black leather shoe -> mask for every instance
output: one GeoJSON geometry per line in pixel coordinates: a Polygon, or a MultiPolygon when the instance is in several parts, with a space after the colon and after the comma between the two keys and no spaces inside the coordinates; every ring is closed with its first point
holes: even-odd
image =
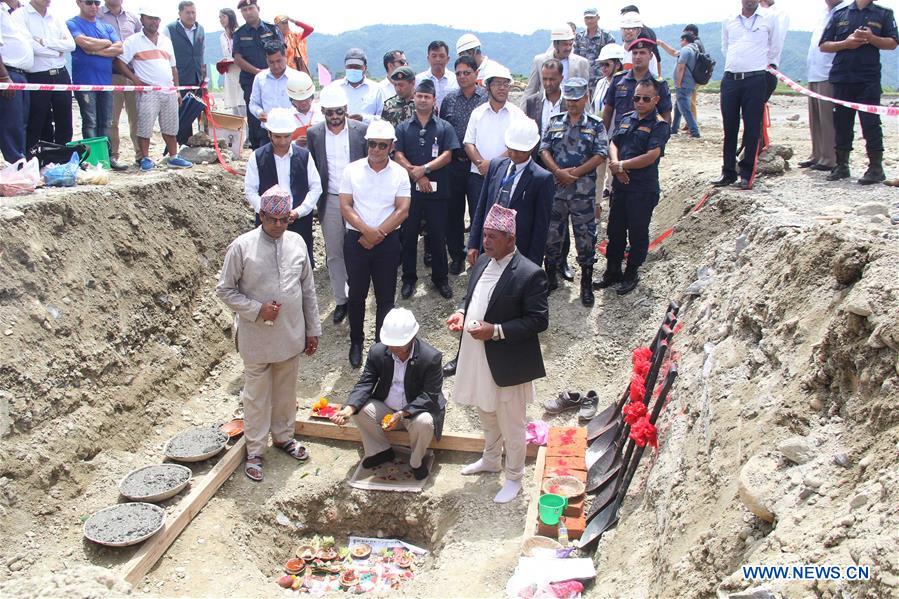
{"type": "Polygon", "coordinates": [[[393,460],[395,457],[395,451],[390,447],[389,449],[369,457],[363,459],[362,464],[363,468],[367,469],[371,469],[393,460]]]}
{"type": "Polygon", "coordinates": [[[744,191],[751,190],[752,186],[750,180],[741,178],[739,182],[735,184],[740,189],[744,191]]]}
{"type": "Polygon", "coordinates": [[[332,319],[334,324],[338,324],[342,322],[346,318],[348,309],[346,303],[341,305],[337,305],[335,308],[332,319]]]}
{"type": "Polygon", "coordinates": [[[574,279],[574,274],[566,259],[563,263],[562,267],[559,272],[562,278],[571,283],[574,279]]]}
{"type": "Polygon", "coordinates": [[[817,162],[816,160],[808,160],[798,163],[799,168],[809,168],[814,166],[818,163],[817,162]]]}
{"type": "Polygon", "coordinates": [[[443,281],[439,283],[435,283],[435,287],[443,298],[448,299],[453,298],[453,292],[450,286],[447,281],[443,281]]]}
{"type": "Polygon", "coordinates": [[[459,275],[463,272],[465,264],[464,258],[454,258],[451,262],[449,269],[449,273],[455,275],[459,275]]]}
{"type": "Polygon", "coordinates": [[[613,272],[606,270],[600,279],[593,282],[593,288],[596,290],[606,289],[622,281],[622,274],[620,270],[613,272]]]}
{"type": "Polygon", "coordinates": [[[635,273],[631,276],[626,276],[616,290],[616,293],[621,296],[625,295],[629,293],[635,289],[638,285],[639,281],[639,276],[635,273]]]}
{"type": "Polygon", "coordinates": [[[810,170],[819,171],[825,171],[829,172],[833,170],[836,166],[830,166],[824,165],[820,163],[816,163],[810,167],[810,170]]]}
{"type": "Polygon", "coordinates": [[[559,285],[556,267],[548,264],[545,267],[545,271],[547,276],[548,286],[548,292],[552,293],[551,292],[558,289],[559,285]]]}
{"type": "Polygon", "coordinates": [[[454,359],[449,362],[443,365],[443,373],[444,377],[450,377],[455,375],[457,366],[457,361],[458,360],[454,359]]]}
{"type": "Polygon", "coordinates": [[[430,252],[429,251],[425,251],[423,257],[423,262],[426,267],[430,267],[432,263],[432,256],[430,252]]]}
{"type": "Polygon", "coordinates": [[[356,369],[360,367],[362,362],[362,343],[351,342],[349,353],[349,362],[352,368],[356,369]]]}
{"type": "Polygon", "coordinates": [[[412,468],[413,477],[417,480],[423,480],[427,478],[429,473],[427,466],[423,464],[417,468],[412,468]]]}
{"type": "Polygon", "coordinates": [[[401,295],[402,299],[409,299],[413,295],[415,287],[414,283],[408,282],[403,282],[401,289],[401,295]]]}
{"type": "Polygon", "coordinates": [[[718,178],[711,181],[710,180],[710,184],[715,187],[724,187],[732,184],[738,180],[738,177],[733,175],[722,175],[718,178]]]}

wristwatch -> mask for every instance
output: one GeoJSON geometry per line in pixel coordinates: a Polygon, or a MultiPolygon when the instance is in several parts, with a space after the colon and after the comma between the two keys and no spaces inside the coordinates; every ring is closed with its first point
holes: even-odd
{"type": "Polygon", "coordinates": [[[430,164],[425,164],[424,167],[424,173],[427,175],[431,173],[431,169],[430,164]]]}

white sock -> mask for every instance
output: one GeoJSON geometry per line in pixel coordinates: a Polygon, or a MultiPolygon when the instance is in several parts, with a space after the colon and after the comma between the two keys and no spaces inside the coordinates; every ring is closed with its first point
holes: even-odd
{"type": "Polygon", "coordinates": [[[464,467],[461,471],[461,474],[466,475],[470,475],[479,473],[484,472],[499,472],[501,469],[496,469],[490,468],[486,465],[483,458],[482,458],[477,461],[464,467]]]}
{"type": "Polygon", "coordinates": [[[501,490],[494,498],[494,502],[499,503],[507,503],[513,500],[518,495],[522,488],[521,482],[516,480],[507,480],[501,490]]]}

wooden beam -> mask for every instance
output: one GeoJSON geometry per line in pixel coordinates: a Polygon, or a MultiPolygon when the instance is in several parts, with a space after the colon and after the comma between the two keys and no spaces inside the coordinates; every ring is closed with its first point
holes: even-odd
{"type": "Polygon", "coordinates": [[[242,461],[245,456],[246,440],[242,436],[231,449],[227,450],[214,467],[198,482],[192,484],[190,494],[181,500],[172,516],[168,517],[162,530],[146,541],[124,566],[125,580],[135,586],[151,569],[190,522],[201,510],[242,461]]]}
{"type": "MultiPolygon", "coordinates": [[[[361,435],[359,429],[352,425],[341,426],[322,420],[296,420],[295,429],[296,434],[308,437],[341,441],[361,442],[361,435]]],[[[428,447],[441,450],[476,453],[482,453],[484,449],[484,438],[478,434],[455,432],[444,432],[440,440],[434,439],[428,447]]],[[[409,445],[408,431],[386,431],[387,439],[391,444],[402,445],[409,445]]],[[[527,457],[533,457],[537,455],[537,447],[529,444],[527,448],[527,457]]]]}
{"type": "Polygon", "coordinates": [[[538,504],[542,486],[546,459],[547,450],[546,446],[540,446],[537,455],[533,479],[534,487],[531,491],[529,501],[523,537],[522,542],[536,533],[536,521],[538,514],[538,504]]]}

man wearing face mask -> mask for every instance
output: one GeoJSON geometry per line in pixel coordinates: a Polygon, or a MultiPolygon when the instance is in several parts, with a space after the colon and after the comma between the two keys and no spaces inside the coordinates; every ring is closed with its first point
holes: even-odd
{"type": "Polygon", "coordinates": [[[525,97],[543,90],[542,84],[541,71],[543,64],[552,57],[561,62],[563,70],[563,83],[572,77],[578,77],[589,80],[590,74],[590,64],[587,59],[572,53],[575,35],[566,23],[555,28],[551,32],[551,39],[554,52],[536,55],[533,61],[527,86],[524,92],[525,97]]]}
{"type": "Polygon", "coordinates": [[[349,118],[369,123],[382,112],[384,101],[382,90],[378,84],[367,77],[367,57],[360,48],[352,48],[345,53],[345,77],[336,80],[329,85],[342,87],[348,99],[349,118]]]}

